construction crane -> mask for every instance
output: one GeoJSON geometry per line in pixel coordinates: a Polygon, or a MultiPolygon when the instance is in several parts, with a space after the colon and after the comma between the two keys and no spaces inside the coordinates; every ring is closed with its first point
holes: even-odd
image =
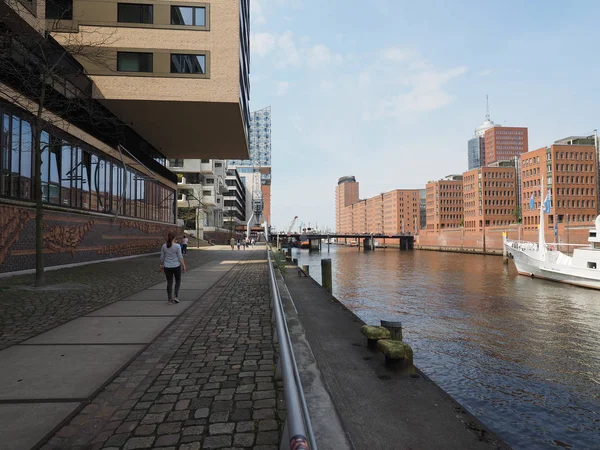
{"type": "Polygon", "coordinates": [[[293,228],[298,219],[298,216],[294,216],[293,220],[292,220],[288,229],[288,230],[287,234],[290,235],[293,228]]]}

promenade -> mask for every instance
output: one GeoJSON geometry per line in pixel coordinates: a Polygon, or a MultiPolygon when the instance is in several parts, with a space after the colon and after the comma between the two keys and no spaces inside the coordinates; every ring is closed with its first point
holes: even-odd
{"type": "Polygon", "coordinates": [[[167,306],[164,277],[158,270],[158,257],[154,256],[86,266],[47,273],[48,287],[43,290],[21,289],[27,279],[19,276],[0,280],[0,397],[0,441],[3,449],[28,449],[38,445],[42,448],[121,449],[155,448],[188,449],[237,447],[263,450],[279,448],[281,401],[273,376],[275,353],[272,337],[270,299],[264,247],[243,251],[215,247],[189,251],[186,257],[188,272],[183,276],[180,304],[167,306]]]}

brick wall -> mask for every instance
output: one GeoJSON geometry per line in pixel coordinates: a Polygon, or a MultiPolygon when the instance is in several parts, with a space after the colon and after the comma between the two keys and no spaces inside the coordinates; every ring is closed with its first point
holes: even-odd
{"type": "MultiPolygon", "coordinates": [[[[421,230],[415,241],[415,247],[420,248],[461,251],[484,252],[484,235],[482,231],[466,231],[462,229],[457,230],[445,230],[438,232],[425,230],[421,230]]],[[[504,227],[489,227],[485,229],[485,252],[502,254],[502,232],[506,230],[509,239],[530,241],[537,242],[538,238],[537,230],[524,230],[522,226],[512,225],[504,227]]],[[[590,227],[571,226],[567,228],[563,224],[559,224],[558,235],[558,243],[587,244],[590,227]]],[[[553,229],[547,229],[545,233],[546,242],[551,243],[555,241],[553,229]]],[[[567,251],[566,247],[560,250],[567,251]]]]}
{"type": "MultiPolygon", "coordinates": [[[[126,218],[115,218],[50,210],[44,210],[44,258],[46,267],[158,252],[168,233],[184,234],[177,226],[142,221],[126,218]]],[[[35,208],[0,204],[0,273],[31,269],[35,268],[35,208]]]]}

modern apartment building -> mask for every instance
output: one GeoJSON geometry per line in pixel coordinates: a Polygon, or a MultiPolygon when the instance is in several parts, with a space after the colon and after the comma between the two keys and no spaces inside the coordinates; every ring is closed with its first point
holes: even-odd
{"type": "Polygon", "coordinates": [[[551,192],[551,210],[547,218],[547,226],[552,227],[555,222],[577,225],[591,225],[598,214],[597,187],[597,154],[593,137],[589,136],[574,136],[557,141],[551,146],[532,151],[521,156],[520,160],[522,184],[522,192],[520,200],[523,219],[523,225],[525,229],[537,229],[539,222],[539,207],[546,197],[549,188],[551,192]],[[529,206],[532,196],[534,201],[534,210],[529,206]]]}
{"type": "Polygon", "coordinates": [[[224,197],[228,192],[228,187],[225,181],[225,160],[193,159],[168,159],[169,169],[175,172],[178,180],[177,189],[177,197],[178,219],[182,220],[185,228],[192,234],[197,233],[202,240],[204,231],[223,231],[224,225],[224,197]]]}
{"type": "Polygon", "coordinates": [[[247,190],[237,170],[228,168],[226,172],[226,182],[228,190],[224,197],[224,228],[234,230],[239,226],[243,227],[246,223],[246,204],[247,190]]]}
{"type": "Polygon", "coordinates": [[[508,160],[514,157],[518,157],[524,153],[528,152],[528,129],[525,127],[514,127],[494,126],[485,130],[484,137],[485,164],[481,166],[488,165],[494,162],[502,160],[508,160]]]}
{"type": "Polygon", "coordinates": [[[401,189],[383,193],[368,199],[359,200],[359,185],[354,176],[346,176],[339,179],[336,188],[336,232],[354,234],[367,233],[391,235],[396,234],[416,234],[420,226],[420,189],[401,189]]]}
{"type": "Polygon", "coordinates": [[[47,3],[46,22],[58,42],[67,48],[77,50],[75,57],[93,80],[93,96],[169,158],[248,158],[249,91],[249,0],[206,0],[202,2],[153,0],[131,2],[84,0],[61,0],[47,3]]]}
{"type": "Polygon", "coordinates": [[[516,168],[509,166],[498,166],[480,167],[463,173],[463,182],[464,224],[464,229],[470,231],[482,231],[486,227],[508,225],[517,221],[518,210],[517,193],[517,183],[516,168]]]}
{"type": "Polygon", "coordinates": [[[463,203],[463,175],[450,175],[441,180],[428,182],[426,186],[426,226],[427,230],[438,230],[452,228],[458,228],[462,226],[464,216],[463,203]]]}
{"type": "Polygon", "coordinates": [[[250,159],[240,160],[242,159],[232,160],[228,161],[228,167],[237,169],[240,176],[249,192],[246,209],[247,220],[249,220],[254,210],[253,203],[262,200],[262,208],[263,214],[268,223],[271,223],[271,157],[272,153],[271,148],[271,106],[252,112],[250,116],[250,159]]]}

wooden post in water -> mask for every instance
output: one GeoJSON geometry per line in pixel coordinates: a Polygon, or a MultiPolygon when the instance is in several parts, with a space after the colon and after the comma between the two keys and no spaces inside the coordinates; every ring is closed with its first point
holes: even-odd
{"type": "Polygon", "coordinates": [[[503,247],[502,252],[503,258],[503,262],[506,266],[508,263],[508,258],[506,246],[507,237],[507,233],[508,232],[504,231],[502,233],[502,245],[503,247]]]}
{"type": "Polygon", "coordinates": [[[330,257],[325,259],[321,259],[322,282],[322,286],[330,293],[332,292],[332,263],[330,257]]]}

